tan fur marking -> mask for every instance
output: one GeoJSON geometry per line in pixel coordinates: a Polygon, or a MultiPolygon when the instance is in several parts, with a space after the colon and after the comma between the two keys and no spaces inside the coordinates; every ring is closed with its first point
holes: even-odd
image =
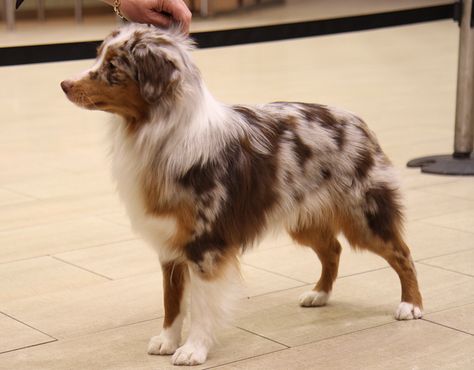
{"type": "Polygon", "coordinates": [[[322,266],[322,270],[320,278],[313,290],[328,293],[332,291],[332,286],[337,276],[338,272],[339,260],[341,251],[341,247],[333,232],[328,227],[324,228],[320,226],[314,226],[299,230],[290,232],[291,237],[298,243],[312,248],[320,259],[322,266]]]}
{"type": "Polygon", "coordinates": [[[70,99],[82,106],[88,109],[97,110],[101,110],[121,115],[132,128],[147,120],[148,116],[149,107],[140,94],[139,88],[136,83],[129,79],[120,85],[109,86],[104,82],[87,77],[75,83],[70,95],[70,99]]]}
{"type": "Polygon", "coordinates": [[[341,227],[344,234],[352,246],[361,249],[366,249],[384,258],[397,273],[400,279],[402,294],[402,301],[411,303],[422,308],[422,298],[420,293],[414,265],[410,253],[409,249],[403,239],[400,225],[396,225],[394,232],[395,236],[392,240],[386,242],[371,233],[364,224],[354,219],[340,218],[341,227]]]}

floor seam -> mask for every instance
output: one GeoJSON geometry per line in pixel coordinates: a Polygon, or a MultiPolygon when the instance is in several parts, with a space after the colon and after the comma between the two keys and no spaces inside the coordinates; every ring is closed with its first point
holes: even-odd
{"type": "MultiPolygon", "coordinates": [[[[213,366],[205,369],[211,369],[239,362],[257,358],[276,353],[292,349],[301,347],[307,345],[320,342],[331,339],[364,331],[387,325],[393,324],[395,322],[389,322],[374,326],[373,327],[365,328],[354,331],[333,336],[309,342],[294,346],[288,346],[250,331],[246,330],[250,333],[257,335],[263,338],[268,339],[279,344],[286,346],[287,348],[282,349],[250,357],[218,365],[213,366]]],[[[241,330],[243,328],[237,327],[241,330]]]]}
{"type": "Polygon", "coordinates": [[[474,275],[472,275],[454,270],[448,269],[440,266],[432,265],[428,263],[424,262],[416,262],[419,264],[430,267],[439,269],[445,271],[458,274],[459,275],[466,276],[472,278],[474,278],[474,275]]]}
{"type": "Polygon", "coordinates": [[[22,321],[6,313],[2,310],[0,310],[0,314],[2,314],[11,319],[26,326],[51,338],[56,341],[59,339],[57,338],[56,338],[49,334],[22,321]]]}
{"type": "Polygon", "coordinates": [[[271,291],[263,293],[256,295],[251,295],[243,297],[242,299],[250,299],[262,297],[272,294],[284,292],[295,289],[298,289],[304,287],[309,287],[314,285],[313,283],[307,284],[309,283],[304,283],[301,285],[292,287],[276,290],[271,291]]]}
{"type": "Polygon", "coordinates": [[[280,273],[265,269],[265,268],[258,267],[248,263],[242,262],[241,263],[241,264],[247,266],[258,269],[259,270],[267,272],[277,276],[284,277],[291,280],[307,285],[311,284],[315,284],[313,283],[294,278],[280,273]]]}
{"type": "Polygon", "coordinates": [[[474,251],[474,248],[466,248],[468,249],[463,249],[458,251],[445,253],[444,254],[436,255],[428,257],[418,258],[420,259],[414,259],[414,262],[418,262],[421,263],[427,260],[428,260],[441,257],[449,256],[461,253],[469,252],[470,251],[474,251]]]}
{"type": "Polygon", "coordinates": [[[474,334],[463,330],[459,329],[434,321],[428,319],[422,318],[423,321],[428,322],[435,325],[440,326],[445,328],[450,329],[454,331],[466,334],[472,336],[474,336],[474,334]]]}
{"type": "Polygon", "coordinates": [[[239,326],[234,326],[237,328],[248,333],[255,335],[259,337],[275,343],[283,346],[287,348],[285,349],[291,348],[291,347],[285,344],[275,340],[267,337],[263,335],[256,333],[252,331],[239,326]]]}
{"type": "Polygon", "coordinates": [[[247,357],[240,359],[211,366],[212,367],[207,367],[202,370],[205,370],[216,369],[216,368],[228,365],[233,364],[252,359],[260,357],[267,355],[269,355],[287,350],[291,348],[281,348],[283,349],[276,350],[261,354],[253,356],[247,357]]]}
{"type": "Polygon", "coordinates": [[[54,339],[54,340],[34,344],[17,348],[1,352],[0,351],[0,356],[5,354],[9,353],[26,349],[34,347],[36,347],[47,344],[52,343],[58,342],[58,339],[54,339]]]}
{"type": "Polygon", "coordinates": [[[101,247],[110,246],[121,243],[133,241],[140,240],[139,238],[132,238],[128,239],[124,239],[112,242],[95,245],[69,250],[64,251],[60,251],[54,254],[43,254],[27,257],[12,260],[0,261],[0,266],[5,264],[18,262],[44,257],[50,257],[60,259],[55,256],[84,250],[101,247]]]}
{"type": "Polygon", "coordinates": [[[450,230],[460,232],[464,232],[470,234],[474,234],[473,232],[463,229],[456,228],[443,225],[441,225],[427,221],[431,218],[439,217],[456,213],[463,212],[471,209],[472,208],[468,208],[463,210],[459,210],[455,212],[450,212],[428,217],[411,220],[414,221],[421,222],[426,223],[426,224],[431,226],[444,228],[450,230]]]}
{"type": "Polygon", "coordinates": [[[23,193],[13,189],[9,188],[7,184],[7,187],[4,186],[0,187],[6,191],[7,191],[16,195],[22,196],[29,199],[25,200],[26,201],[36,200],[40,200],[40,199],[29,194],[23,193]]]}
{"type": "Polygon", "coordinates": [[[53,255],[48,256],[58,261],[74,267],[81,270],[91,273],[95,275],[106,279],[109,281],[113,281],[114,279],[111,278],[96,272],[91,270],[75,264],[64,260],[60,258],[53,255]]]}

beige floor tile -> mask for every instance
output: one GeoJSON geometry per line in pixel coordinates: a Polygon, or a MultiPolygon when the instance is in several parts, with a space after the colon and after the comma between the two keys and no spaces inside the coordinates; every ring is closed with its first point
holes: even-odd
{"type": "MultiPolygon", "coordinates": [[[[474,233],[474,207],[469,207],[469,209],[462,210],[455,212],[451,212],[445,215],[441,215],[434,217],[430,217],[423,220],[428,223],[458,230],[474,233]]],[[[469,202],[467,199],[465,202],[469,202]]]]}
{"type": "Polygon", "coordinates": [[[426,192],[424,189],[414,189],[410,190],[407,190],[403,193],[404,201],[406,208],[406,218],[411,221],[412,220],[428,219],[437,216],[439,216],[451,219],[454,212],[459,212],[474,209],[474,201],[446,195],[435,194],[426,192]],[[445,216],[441,215],[448,214],[445,216]]]}
{"type": "Polygon", "coordinates": [[[68,289],[73,290],[82,287],[106,281],[105,278],[59,261],[49,257],[40,257],[14,262],[0,264],[0,304],[17,300],[68,289]]]}
{"type": "MultiPolygon", "coordinates": [[[[150,356],[146,354],[147,343],[150,337],[158,334],[161,324],[161,320],[152,320],[70,340],[66,340],[58,342],[1,355],[0,356],[0,368],[20,370],[33,369],[57,370],[69,369],[73,370],[98,368],[106,370],[179,369],[185,369],[190,367],[172,367],[169,356],[150,356]]],[[[193,369],[200,369],[267,353],[286,348],[283,346],[239,329],[232,328],[224,331],[218,336],[219,344],[212,351],[205,365],[193,367],[193,369]]]]}
{"type": "MultiPolygon", "coordinates": [[[[452,177],[422,173],[419,168],[411,168],[405,167],[406,163],[405,160],[399,160],[398,169],[401,182],[401,188],[403,193],[408,189],[423,189],[428,186],[432,185],[449,183],[453,181],[452,177]]],[[[395,157],[391,157],[392,159],[395,157]]]]}
{"type": "Polygon", "coordinates": [[[0,189],[0,207],[8,204],[12,204],[19,203],[25,201],[31,200],[31,197],[23,195],[4,189],[0,189]]]}
{"type": "Polygon", "coordinates": [[[470,304],[464,306],[451,309],[436,313],[426,315],[425,319],[442,325],[469,333],[474,335],[474,304],[470,304]]]}
{"type": "Polygon", "coordinates": [[[0,311],[20,320],[56,338],[63,339],[96,332],[159,317],[163,314],[162,301],[162,286],[161,273],[143,275],[133,278],[107,282],[86,287],[43,295],[7,303],[0,304],[0,311]]]}
{"type": "Polygon", "coordinates": [[[472,200],[474,200],[474,177],[464,177],[455,179],[449,183],[445,184],[441,184],[427,187],[424,191],[431,192],[437,194],[441,194],[472,200]]]}
{"type": "Polygon", "coordinates": [[[113,223],[119,225],[130,227],[130,220],[126,213],[125,209],[121,207],[121,209],[114,211],[101,214],[100,218],[113,223]]]}
{"type": "Polygon", "coordinates": [[[416,260],[424,259],[467,250],[474,249],[474,239],[471,233],[429,224],[423,221],[412,221],[406,223],[406,239],[412,253],[413,258],[416,260]]]}
{"type": "MultiPolygon", "coordinates": [[[[384,151],[394,163],[407,171],[402,171],[406,174],[417,173],[421,175],[420,168],[409,168],[405,165],[412,159],[439,154],[451,154],[452,150],[454,133],[452,129],[448,128],[448,125],[444,125],[443,130],[434,133],[434,135],[426,135],[424,128],[418,127],[416,131],[408,135],[404,128],[400,130],[403,137],[396,140],[390,140],[391,135],[387,135],[387,141],[384,147],[384,151]],[[406,142],[410,139],[414,140],[414,142],[406,142]]],[[[421,177],[426,181],[419,184],[429,184],[435,178],[444,179],[444,182],[454,181],[453,177],[440,175],[424,174],[421,177]]]]}
{"type": "Polygon", "coordinates": [[[99,195],[78,196],[70,197],[64,197],[46,200],[39,200],[24,202],[18,204],[2,206],[0,210],[0,231],[23,228],[51,223],[60,223],[66,220],[81,218],[98,215],[108,212],[115,211],[121,208],[118,198],[115,194],[103,194],[99,195]]]}
{"type": "MultiPolygon", "coordinates": [[[[114,279],[119,279],[147,273],[160,272],[161,269],[156,252],[150,247],[140,240],[131,241],[92,248],[83,249],[56,255],[60,259],[107,277],[114,279]]],[[[243,265],[242,270],[243,279],[242,283],[242,293],[244,297],[254,296],[280,290],[291,288],[302,285],[301,283],[295,280],[257,269],[253,267],[243,265]]]]}
{"type": "Polygon", "coordinates": [[[216,368],[221,369],[309,369],[315,368],[328,369],[430,369],[470,369],[474,360],[474,338],[466,334],[421,321],[395,323],[298,347],[289,349],[216,368]]]}
{"type": "Polygon", "coordinates": [[[69,221],[53,223],[8,231],[0,231],[0,244],[2,247],[0,250],[0,262],[5,262],[22,259],[40,256],[99,245],[112,243],[134,238],[133,234],[127,228],[112,224],[97,218],[89,217],[69,221]]]}
{"type": "Polygon", "coordinates": [[[161,271],[157,253],[142,241],[138,239],[123,242],[113,243],[113,244],[77,250],[55,255],[60,259],[107,277],[114,279],[119,279],[136,275],[157,272],[161,271]]]}
{"type": "Polygon", "coordinates": [[[0,314],[0,368],[4,369],[1,359],[2,353],[12,351],[18,349],[56,341],[56,339],[30,327],[1,313],[0,314]]]}
{"type": "Polygon", "coordinates": [[[15,191],[39,199],[44,199],[56,197],[77,196],[92,194],[100,194],[107,193],[114,194],[115,185],[114,187],[111,177],[108,171],[100,171],[96,173],[91,172],[85,173],[71,173],[58,170],[54,176],[40,176],[21,183],[11,183],[4,186],[8,190],[15,191]]]}
{"type": "Polygon", "coordinates": [[[278,248],[283,246],[287,246],[293,244],[293,240],[291,238],[287,233],[282,230],[277,230],[270,232],[266,236],[255,246],[249,249],[247,253],[251,253],[254,251],[264,250],[269,249],[278,248]]]}
{"type": "Polygon", "coordinates": [[[3,364],[2,361],[1,353],[17,349],[49,342],[55,341],[55,339],[17,321],[1,313],[0,314],[0,369],[6,369],[3,364]]]}
{"type": "Polygon", "coordinates": [[[243,279],[243,288],[242,292],[243,296],[247,298],[277,291],[284,290],[304,285],[305,284],[296,280],[285,277],[250,266],[243,265],[241,270],[243,279]]]}
{"type": "Polygon", "coordinates": [[[465,274],[470,275],[474,277],[474,250],[468,250],[470,251],[456,253],[444,256],[434,258],[424,259],[421,263],[432,266],[436,266],[441,267],[448,270],[458,272],[465,274]]]}
{"type": "MultiPolygon", "coordinates": [[[[298,295],[312,287],[298,288],[254,298],[241,304],[237,322],[237,326],[289,346],[295,346],[359,330],[394,321],[393,314],[398,304],[400,291],[398,278],[391,268],[339,279],[336,283],[330,303],[326,307],[312,308],[299,307],[297,301],[298,295]]],[[[424,310],[428,313],[462,305],[474,301],[474,279],[469,277],[418,264],[417,268],[424,302],[424,310]]]]}
{"type": "MultiPolygon", "coordinates": [[[[256,250],[244,255],[243,260],[245,264],[276,273],[307,283],[313,283],[317,281],[321,272],[321,266],[318,258],[314,251],[309,248],[294,244],[269,250],[256,250]]],[[[341,255],[339,273],[339,277],[350,275],[366,271],[387,267],[387,263],[379,257],[371,253],[358,253],[350,250],[347,242],[343,242],[343,251],[341,255]]]]}

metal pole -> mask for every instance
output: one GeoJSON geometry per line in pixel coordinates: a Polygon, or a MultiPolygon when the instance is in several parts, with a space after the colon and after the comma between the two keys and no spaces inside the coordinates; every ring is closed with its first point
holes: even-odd
{"type": "Polygon", "coordinates": [[[14,0],[6,0],[5,7],[5,14],[7,29],[12,31],[15,27],[15,9],[14,0]]]}
{"type": "Polygon", "coordinates": [[[473,0],[464,0],[462,3],[462,16],[460,24],[460,35],[457,88],[457,98],[455,128],[454,157],[469,157],[473,150],[474,138],[473,132],[474,128],[474,67],[474,35],[473,0]]]}
{"type": "Polygon", "coordinates": [[[474,176],[474,156],[472,155],[474,142],[474,13],[473,0],[459,0],[455,5],[455,19],[459,20],[460,30],[458,73],[456,105],[454,151],[452,155],[437,155],[418,158],[411,160],[407,163],[407,167],[421,167],[421,172],[436,174],[474,176]]]}

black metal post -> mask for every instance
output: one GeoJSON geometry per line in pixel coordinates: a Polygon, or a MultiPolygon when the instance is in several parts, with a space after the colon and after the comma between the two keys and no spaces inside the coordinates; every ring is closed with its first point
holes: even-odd
{"type": "Polygon", "coordinates": [[[463,0],[458,3],[458,14],[460,22],[460,36],[457,89],[456,104],[455,130],[454,151],[452,155],[441,155],[425,157],[412,160],[407,163],[407,167],[421,167],[421,171],[427,173],[450,175],[474,175],[474,159],[472,156],[474,141],[474,25],[474,13],[473,0],[463,0]]]}

